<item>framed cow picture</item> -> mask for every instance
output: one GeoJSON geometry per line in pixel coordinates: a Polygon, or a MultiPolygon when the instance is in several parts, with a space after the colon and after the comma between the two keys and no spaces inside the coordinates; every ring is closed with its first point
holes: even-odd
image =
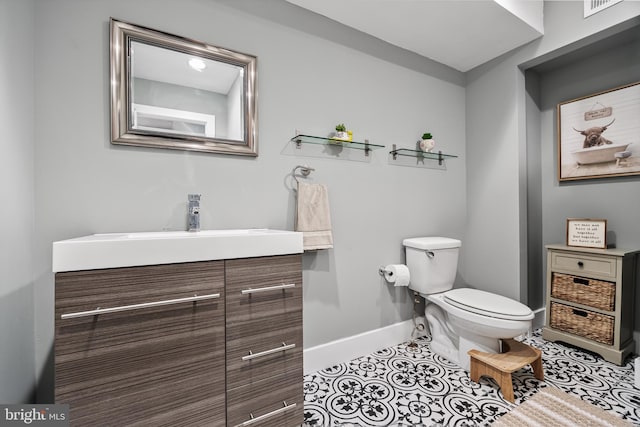
{"type": "Polygon", "coordinates": [[[566,181],[640,174],[640,82],[639,82],[561,103],[557,105],[558,142],[558,181],[566,181]]]}

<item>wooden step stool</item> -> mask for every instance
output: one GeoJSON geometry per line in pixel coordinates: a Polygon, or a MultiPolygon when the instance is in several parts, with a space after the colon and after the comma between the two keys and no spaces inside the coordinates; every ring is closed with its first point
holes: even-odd
{"type": "Polygon", "coordinates": [[[474,382],[479,382],[480,377],[487,376],[496,380],[502,392],[505,399],[514,403],[514,397],[511,373],[527,365],[531,365],[536,379],[540,380],[544,380],[544,376],[541,357],[543,353],[538,349],[512,339],[502,340],[503,346],[503,353],[486,353],[475,349],[468,351],[470,358],[470,377],[474,382]]]}

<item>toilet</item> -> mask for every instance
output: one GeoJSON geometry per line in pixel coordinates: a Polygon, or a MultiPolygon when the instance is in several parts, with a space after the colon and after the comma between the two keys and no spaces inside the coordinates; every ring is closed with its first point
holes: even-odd
{"type": "Polygon", "coordinates": [[[468,350],[475,349],[485,352],[499,353],[501,349],[501,339],[513,338],[523,334],[530,330],[534,315],[530,308],[519,302],[503,296],[471,288],[463,288],[453,289],[457,268],[458,255],[461,244],[460,240],[443,237],[419,237],[402,240],[406,253],[406,262],[410,275],[409,288],[425,298],[425,316],[431,332],[431,350],[468,371],[470,363],[468,350]]]}

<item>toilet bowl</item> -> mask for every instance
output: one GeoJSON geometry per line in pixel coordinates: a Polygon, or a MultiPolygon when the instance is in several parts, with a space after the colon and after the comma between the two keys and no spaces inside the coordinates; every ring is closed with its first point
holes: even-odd
{"type": "Polygon", "coordinates": [[[406,260],[411,276],[409,287],[425,298],[425,316],[431,332],[431,348],[434,352],[469,371],[469,350],[476,349],[485,352],[501,352],[501,339],[515,338],[529,331],[534,314],[527,306],[519,302],[503,296],[472,288],[463,288],[453,289],[459,249],[462,243],[458,240],[440,237],[423,237],[403,240],[406,251],[406,260]]]}

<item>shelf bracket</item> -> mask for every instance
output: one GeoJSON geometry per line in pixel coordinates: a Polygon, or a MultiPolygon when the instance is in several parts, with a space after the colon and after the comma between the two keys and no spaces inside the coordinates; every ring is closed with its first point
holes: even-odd
{"type": "Polygon", "coordinates": [[[397,149],[396,144],[393,144],[392,146],[392,150],[391,152],[393,160],[397,160],[397,149]]]}
{"type": "Polygon", "coordinates": [[[301,139],[300,138],[296,138],[295,141],[296,147],[297,149],[301,149],[302,143],[301,139]]]}
{"type": "Polygon", "coordinates": [[[364,140],[365,144],[365,150],[364,148],[365,153],[365,157],[368,157],[371,150],[370,146],[369,145],[369,140],[367,139],[364,140]]]}
{"type": "Polygon", "coordinates": [[[440,166],[441,166],[444,160],[443,156],[442,155],[442,151],[438,151],[438,162],[440,166]]]}

